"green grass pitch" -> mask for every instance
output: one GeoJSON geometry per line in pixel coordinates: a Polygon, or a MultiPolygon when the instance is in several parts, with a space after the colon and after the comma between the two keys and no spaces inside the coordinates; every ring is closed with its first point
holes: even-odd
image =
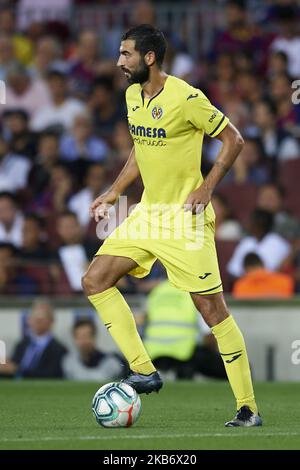
{"type": "Polygon", "coordinates": [[[104,429],[97,424],[91,410],[91,400],[99,384],[50,381],[30,381],[19,382],[1,381],[1,420],[0,449],[99,449],[103,450],[126,449],[130,450],[145,449],[184,449],[300,449],[300,408],[298,404],[300,393],[300,383],[255,383],[256,395],[264,421],[263,428],[224,428],[224,422],[234,416],[234,401],[228,384],[219,382],[178,382],[167,383],[159,394],[142,395],[142,413],[138,421],[131,429],[104,429]]]}

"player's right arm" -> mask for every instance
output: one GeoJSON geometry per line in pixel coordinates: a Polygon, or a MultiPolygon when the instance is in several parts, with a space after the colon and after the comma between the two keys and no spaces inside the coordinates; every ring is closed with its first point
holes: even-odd
{"type": "Polygon", "coordinates": [[[136,160],[134,146],[131,151],[128,159],[122,170],[117,178],[110,188],[106,192],[102,194],[94,200],[90,207],[90,214],[95,220],[97,222],[102,218],[109,218],[108,212],[110,207],[115,204],[119,197],[130,184],[138,177],[140,173],[136,160]]]}

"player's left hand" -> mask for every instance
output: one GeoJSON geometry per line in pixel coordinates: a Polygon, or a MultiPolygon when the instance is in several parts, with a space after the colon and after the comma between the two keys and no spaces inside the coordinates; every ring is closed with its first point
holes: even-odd
{"type": "Polygon", "coordinates": [[[193,214],[198,214],[202,212],[206,207],[210,201],[211,200],[212,192],[206,187],[202,184],[201,186],[192,192],[190,194],[186,200],[184,206],[184,211],[192,211],[193,214]]]}

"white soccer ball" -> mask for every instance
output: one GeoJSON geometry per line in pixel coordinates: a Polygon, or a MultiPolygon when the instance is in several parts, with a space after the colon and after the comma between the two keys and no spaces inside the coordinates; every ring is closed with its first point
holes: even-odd
{"type": "Polygon", "coordinates": [[[103,386],[95,393],[92,404],[92,410],[95,416],[97,423],[105,427],[131,427],[137,420],[141,411],[141,401],[139,396],[133,388],[127,384],[120,382],[122,383],[109,383],[103,386]]]}

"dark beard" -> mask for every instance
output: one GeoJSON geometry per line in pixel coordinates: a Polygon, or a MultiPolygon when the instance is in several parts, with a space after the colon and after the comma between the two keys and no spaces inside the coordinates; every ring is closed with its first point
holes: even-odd
{"type": "Polygon", "coordinates": [[[139,67],[136,71],[132,72],[131,71],[131,76],[127,78],[128,82],[131,84],[137,83],[141,84],[147,82],[149,78],[150,71],[150,67],[145,64],[145,62],[141,62],[139,67]]]}

